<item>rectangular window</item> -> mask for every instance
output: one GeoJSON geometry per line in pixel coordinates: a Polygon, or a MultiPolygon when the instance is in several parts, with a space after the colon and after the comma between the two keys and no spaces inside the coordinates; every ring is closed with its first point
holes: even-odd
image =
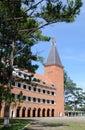
{"type": "Polygon", "coordinates": [[[43,90],[43,93],[45,93],[45,90],[43,90]]]}
{"type": "Polygon", "coordinates": [[[20,88],[21,87],[21,83],[18,83],[18,87],[20,88]]]}
{"type": "Polygon", "coordinates": [[[28,86],[28,90],[31,90],[31,86],[28,86]]]}
{"type": "Polygon", "coordinates": [[[33,102],[36,102],[36,98],[33,98],[33,102]]]}
{"type": "Polygon", "coordinates": [[[54,92],[51,92],[52,95],[54,95],[54,92]]]}
{"type": "Polygon", "coordinates": [[[23,96],[23,100],[26,100],[26,96],[23,96]]]}
{"type": "Polygon", "coordinates": [[[45,103],[45,99],[43,99],[43,103],[45,103]]]}
{"type": "Polygon", "coordinates": [[[49,100],[47,100],[48,105],[49,104],[49,100]]]}
{"type": "Polygon", "coordinates": [[[54,104],[54,100],[52,100],[51,103],[54,104]]]}
{"type": "Polygon", "coordinates": [[[15,82],[13,80],[12,85],[15,86],[15,82]]]}
{"type": "Polygon", "coordinates": [[[31,101],[31,97],[28,97],[28,101],[31,101]]]}
{"type": "Polygon", "coordinates": [[[40,103],[40,98],[38,98],[38,103],[40,103]]]}
{"type": "Polygon", "coordinates": [[[47,94],[50,94],[50,91],[47,91],[47,94]]]}
{"type": "Polygon", "coordinates": [[[26,89],[26,85],[23,85],[23,88],[26,89]]]}
{"type": "Polygon", "coordinates": [[[38,92],[42,92],[41,91],[38,87],[38,92]]]}
{"type": "Polygon", "coordinates": [[[36,91],[36,87],[35,88],[34,86],[33,91],[36,91]]]}

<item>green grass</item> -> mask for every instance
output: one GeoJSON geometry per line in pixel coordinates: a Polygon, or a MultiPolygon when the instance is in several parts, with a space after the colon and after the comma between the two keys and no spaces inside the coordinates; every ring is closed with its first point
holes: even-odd
{"type": "Polygon", "coordinates": [[[59,129],[64,130],[85,130],[85,123],[84,123],[80,121],[80,123],[76,122],[62,122],[64,123],[61,122],[57,123],[59,122],[51,123],[53,122],[49,123],[47,122],[43,123],[38,121],[37,123],[36,120],[33,120],[33,121],[29,119],[30,120],[26,119],[14,119],[11,121],[10,122],[10,128],[4,128],[3,125],[3,119],[0,119],[0,130],[20,130],[26,126],[27,124],[28,126],[28,128],[23,129],[26,130],[32,130],[32,126],[33,122],[35,126],[38,124],[39,124],[39,128],[43,130],[43,126],[44,128],[45,126],[46,130],[50,130],[52,128],[54,130],[61,130],[59,129]],[[32,121],[32,124],[30,124],[30,121],[32,121]]]}
{"type": "Polygon", "coordinates": [[[71,123],[73,122],[67,124],[70,126],[66,127],[67,126],[63,127],[63,129],[61,130],[85,130],[85,123],[71,123]]]}
{"type": "MultiPolygon", "coordinates": [[[[61,129],[64,130],[85,130],[85,123],[78,123],[74,122],[76,123],[70,122],[68,123],[44,123],[43,126],[48,127],[55,127],[56,129],[57,130],[61,129]]],[[[55,130],[55,129],[54,128],[54,130],[55,130]]]]}
{"type": "Polygon", "coordinates": [[[20,130],[28,124],[30,124],[29,120],[21,119],[14,119],[10,120],[10,127],[8,128],[4,128],[3,125],[4,120],[2,119],[0,119],[0,130],[20,130]]]}

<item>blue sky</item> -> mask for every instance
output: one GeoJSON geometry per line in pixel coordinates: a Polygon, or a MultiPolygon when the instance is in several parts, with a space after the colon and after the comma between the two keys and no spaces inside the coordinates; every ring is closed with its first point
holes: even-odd
{"type": "MultiPolygon", "coordinates": [[[[56,41],[56,46],[58,51],[63,65],[65,70],[66,70],[68,75],[77,85],[79,87],[83,88],[85,91],[85,0],[83,0],[84,3],[82,9],[81,7],[81,12],[79,16],[78,15],[74,23],[60,23],[54,24],[44,28],[42,31],[43,31],[43,35],[46,35],[51,37],[55,37],[56,41]]],[[[33,47],[33,52],[37,52],[36,51],[40,53],[40,55],[44,57],[46,62],[48,54],[50,50],[52,41],[48,42],[41,42],[37,44],[37,45],[33,47]]],[[[42,64],[39,64],[39,70],[38,68],[37,72],[43,74],[44,70],[43,71],[44,67],[43,68],[42,64]]]]}

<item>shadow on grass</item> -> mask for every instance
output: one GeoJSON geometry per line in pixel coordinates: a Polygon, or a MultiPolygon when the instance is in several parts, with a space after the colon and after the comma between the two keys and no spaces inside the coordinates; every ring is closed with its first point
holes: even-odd
{"type": "Polygon", "coordinates": [[[23,130],[43,130],[43,126],[44,128],[49,127],[49,128],[52,127],[60,127],[64,126],[62,127],[66,126],[70,126],[68,124],[62,123],[41,123],[37,122],[37,124],[32,123],[31,126],[31,128],[27,128],[23,130]]]}
{"type": "Polygon", "coordinates": [[[10,127],[6,128],[3,127],[3,119],[0,119],[0,130],[21,130],[23,128],[24,128],[23,130],[43,130],[43,127],[46,127],[44,128],[49,127],[56,127],[69,126],[68,124],[62,123],[51,123],[53,122],[49,123],[45,123],[41,122],[43,123],[39,122],[39,120],[29,119],[14,119],[10,120],[10,127]],[[23,127],[25,126],[28,124],[30,124],[31,127],[28,126],[28,128],[26,128],[23,127]]]}
{"type": "Polygon", "coordinates": [[[20,130],[21,129],[28,124],[31,124],[29,123],[31,122],[26,119],[11,119],[10,122],[9,128],[8,126],[7,128],[3,127],[3,125],[4,119],[0,119],[0,130],[20,130]]]}
{"type": "Polygon", "coordinates": [[[66,126],[70,126],[68,124],[62,123],[44,123],[43,126],[46,127],[57,127],[66,126]]]}

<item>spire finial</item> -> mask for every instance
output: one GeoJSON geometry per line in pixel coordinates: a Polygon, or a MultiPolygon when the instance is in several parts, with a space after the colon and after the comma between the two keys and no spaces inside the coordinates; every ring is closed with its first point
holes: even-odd
{"type": "Polygon", "coordinates": [[[56,41],[56,40],[53,36],[52,38],[52,45],[55,45],[56,41]]]}

